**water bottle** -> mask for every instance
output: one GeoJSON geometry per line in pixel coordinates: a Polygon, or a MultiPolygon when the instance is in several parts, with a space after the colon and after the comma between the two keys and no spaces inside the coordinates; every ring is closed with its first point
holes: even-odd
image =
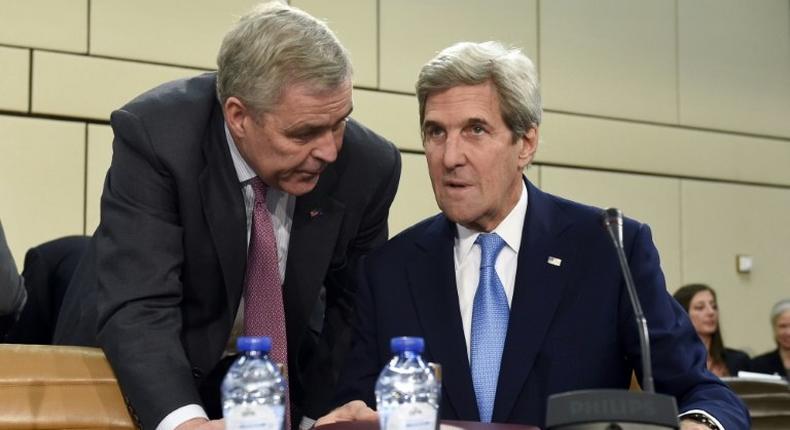
{"type": "Polygon", "coordinates": [[[271,339],[267,337],[238,337],[237,346],[240,356],[230,367],[221,385],[222,406],[226,430],[283,430],[286,395],[286,387],[283,377],[275,364],[269,359],[268,354],[271,348],[271,339]]]}
{"type": "Polygon", "coordinates": [[[394,356],[381,372],[375,387],[375,393],[381,430],[437,430],[441,387],[441,380],[431,367],[421,357],[424,347],[424,340],[419,337],[396,337],[391,339],[390,346],[394,356]]]}

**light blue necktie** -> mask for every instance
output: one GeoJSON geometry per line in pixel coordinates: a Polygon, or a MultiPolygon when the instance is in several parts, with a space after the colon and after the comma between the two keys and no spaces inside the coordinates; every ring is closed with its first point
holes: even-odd
{"type": "Polygon", "coordinates": [[[491,422],[501,360],[507,330],[509,315],[509,305],[502,283],[495,270],[496,259],[505,244],[504,240],[495,233],[479,235],[475,243],[481,247],[480,277],[473,305],[471,332],[471,371],[481,422],[491,422]]]}

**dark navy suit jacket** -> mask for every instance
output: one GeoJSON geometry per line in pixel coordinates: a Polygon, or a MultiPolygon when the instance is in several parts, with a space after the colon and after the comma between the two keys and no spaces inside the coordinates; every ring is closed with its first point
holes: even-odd
{"type": "MultiPolygon", "coordinates": [[[[492,421],[544,426],[547,397],[551,394],[580,389],[607,388],[628,388],[632,369],[641,377],[641,363],[637,330],[615,250],[602,224],[599,210],[544,193],[527,181],[528,201],[505,347],[502,360],[492,421]],[[562,260],[559,266],[547,263],[551,256],[562,260]]],[[[358,398],[375,407],[373,388],[379,371],[390,357],[389,341],[392,336],[423,336],[426,344],[425,359],[442,364],[443,382],[441,413],[443,419],[479,420],[457,295],[453,257],[455,226],[441,213],[406,230],[369,255],[362,270],[353,345],[336,400],[338,404],[358,398]]],[[[649,327],[656,390],[677,397],[680,412],[700,408],[715,416],[729,430],[749,428],[748,412],[734,394],[717,378],[705,369],[705,351],[683,309],[667,293],[658,255],[647,226],[627,219],[624,226],[624,245],[649,327]]]]}

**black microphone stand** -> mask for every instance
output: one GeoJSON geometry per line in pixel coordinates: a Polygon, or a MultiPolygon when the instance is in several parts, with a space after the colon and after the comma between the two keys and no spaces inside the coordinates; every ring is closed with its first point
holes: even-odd
{"type": "Polygon", "coordinates": [[[675,397],[654,393],[648,329],[624,250],[622,235],[622,212],[615,208],[608,208],[602,214],[603,222],[615,246],[638,329],[643,373],[642,384],[643,392],[633,392],[625,390],[582,390],[552,395],[548,398],[546,422],[547,430],[620,430],[679,429],[679,423],[675,397]]]}

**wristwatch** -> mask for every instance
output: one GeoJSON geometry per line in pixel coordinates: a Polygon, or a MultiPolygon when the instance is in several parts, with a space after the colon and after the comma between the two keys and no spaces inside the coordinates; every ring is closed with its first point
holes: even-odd
{"type": "Polygon", "coordinates": [[[704,425],[713,430],[721,430],[717,424],[713,422],[710,418],[703,414],[699,413],[693,413],[681,416],[681,420],[690,420],[704,425]]]}

